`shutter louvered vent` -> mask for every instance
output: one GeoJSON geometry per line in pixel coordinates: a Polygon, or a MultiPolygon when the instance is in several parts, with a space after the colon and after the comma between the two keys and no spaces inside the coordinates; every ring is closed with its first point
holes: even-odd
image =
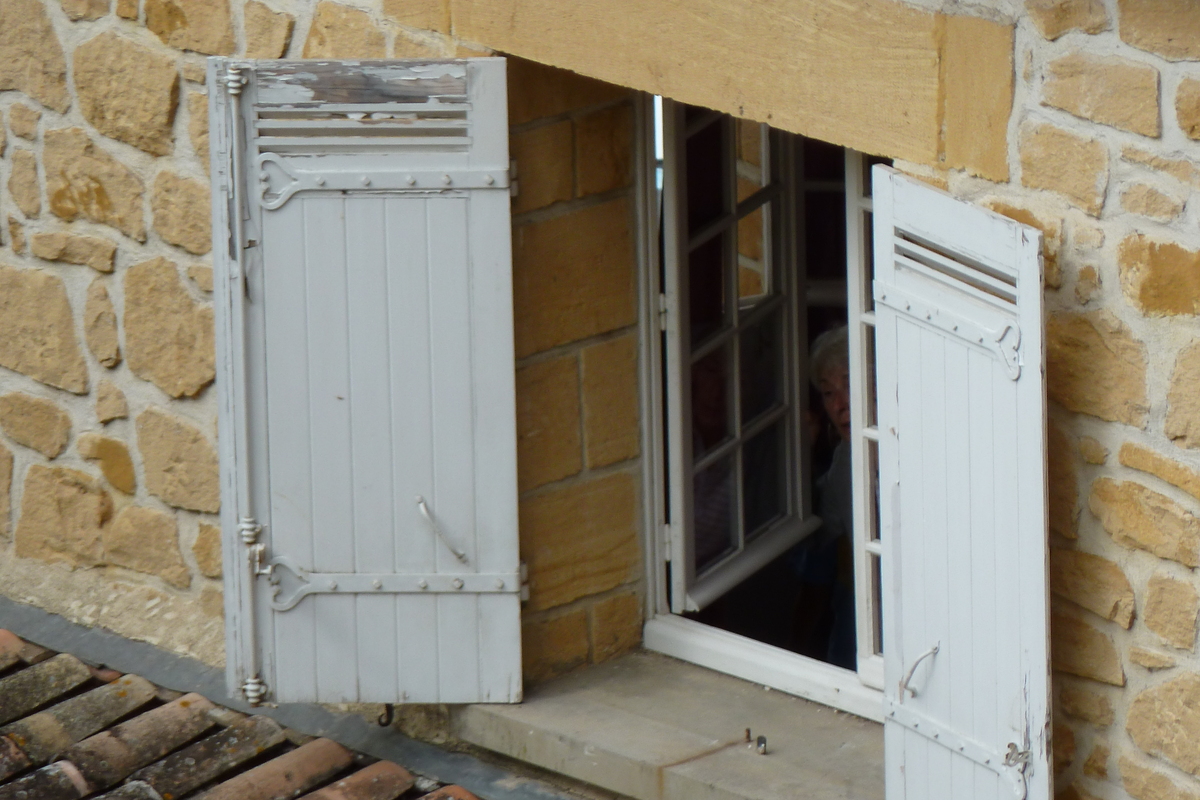
{"type": "Polygon", "coordinates": [[[895,250],[896,266],[898,270],[907,269],[978,298],[994,302],[999,299],[1007,308],[1015,307],[1017,293],[1017,275],[1011,270],[975,259],[900,228],[895,228],[895,250]]]}

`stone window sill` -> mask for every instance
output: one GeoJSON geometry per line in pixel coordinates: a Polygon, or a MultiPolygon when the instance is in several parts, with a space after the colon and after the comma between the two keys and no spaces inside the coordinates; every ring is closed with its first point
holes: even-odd
{"type": "Polygon", "coordinates": [[[837,710],[658,654],[638,652],[533,688],[521,705],[468,705],[456,709],[453,724],[455,736],[480,747],[640,800],[782,800],[786,798],[880,800],[884,796],[882,726],[837,710]],[[767,755],[761,755],[745,743],[745,729],[767,738],[767,755]]]}

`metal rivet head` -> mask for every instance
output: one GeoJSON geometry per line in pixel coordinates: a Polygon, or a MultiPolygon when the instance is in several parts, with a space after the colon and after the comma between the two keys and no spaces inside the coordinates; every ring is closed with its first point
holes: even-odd
{"type": "Polygon", "coordinates": [[[330,590],[332,591],[337,589],[338,585],[335,581],[329,581],[328,585],[330,590]]]}
{"type": "Polygon", "coordinates": [[[264,182],[265,183],[269,181],[270,175],[265,171],[261,171],[258,176],[260,182],[264,182]]]}
{"type": "Polygon", "coordinates": [[[455,578],[452,582],[453,588],[457,590],[462,589],[465,583],[459,578],[455,578]]]}
{"type": "Polygon", "coordinates": [[[362,176],[360,180],[363,186],[370,186],[371,182],[370,178],[366,176],[362,176]]]}
{"type": "Polygon", "coordinates": [[[484,181],[486,185],[494,185],[495,181],[494,177],[490,174],[485,174],[484,181]]]}
{"type": "Polygon", "coordinates": [[[410,175],[406,177],[406,185],[412,186],[416,184],[416,180],[414,176],[410,175]]]}
{"type": "Polygon", "coordinates": [[[444,174],[442,177],[443,184],[448,186],[451,185],[452,181],[451,177],[447,174],[444,174]]]}
{"type": "Polygon", "coordinates": [[[497,590],[503,590],[505,586],[505,582],[500,579],[496,579],[495,585],[497,590]]]}
{"type": "Polygon", "coordinates": [[[422,590],[426,590],[428,587],[428,582],[422,579],[418,581],[417,586],[422,590]]]}
{"type": "Polygon", "coordinates": [[[317,186],[325,186],[325,178],[317,176],[314,181],[317,186]]]}
{"type": "Polygon", "coordinates": [[[373,589],[380,590],[382,589],[382,580],[377,579],[372,582],[373,589]]]}

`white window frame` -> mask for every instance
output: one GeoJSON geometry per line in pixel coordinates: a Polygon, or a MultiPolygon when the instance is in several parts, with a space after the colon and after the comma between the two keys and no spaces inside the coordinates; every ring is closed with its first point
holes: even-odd
{"type": "MultiPolygon", "coordinates": [[[[641,314],[642,340],[642,401],[645,505],[648,602],[643,644],[649,649],[878,721],[883,719],[883,658],[875,654],[871,626],[858,623],[859,667],[855,672],[672,614],[666,564],[679,556],[681,533],[667,522],[667,507],[679,507],[682,480],[666,479],[668,459],[663,436],[671,403],[664,404],[664,331],[675,322],[668,313],[658,239],[664,213],[659,207],[656,173],[653,96],[640,99],[637,150],[641,314]]],[[[859,620],[873,619],[875,600],[871,592],[868,553],[878,553],[879,542],[869,540],[860,496],[868,492],[864,479],[867,444],[874,431],[865,424],[866,363],[863,357],[863,333],[874,321],[864,298],[861,305],[848,303],[851,343],[852,438],[855,497],[856,612],[859,620]]],[[[852,297],[866,298],[867,259],[864,210],[870,211],[870,198],[862,198],[862,155],[846,151],[847,263],[858,269],[848,269],[847,292],[852,297]]],[[[759,563],[751,556],[742,567],[725,570],[730,587],[778,555],[773,553],[759,563]]],[[[663,100],[663,119],[667,131],[664,164],[674,156],[672,103],[663,100]]],[[[800,498],[798,523],[815,527],[807,498],[800,498]]],[[[664,233],[666,263],[674,263],[678,246],[664,233]]],[[[792,296],[792,325],[800,318],[799,289],[792,296]]],[[[671,169],[664,169],[663,204],[669,202],[671,169]]],[[[803,360],[805,353],[788,354],[795,361],[803,360]]],[[[792,198],[776,195],[793,208],[792,198]]]]}

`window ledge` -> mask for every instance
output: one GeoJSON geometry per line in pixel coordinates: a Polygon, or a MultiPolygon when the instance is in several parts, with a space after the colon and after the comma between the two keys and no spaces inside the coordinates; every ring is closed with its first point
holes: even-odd
{"type": "Polygon", "coordinates": [[[883,798],[883,738],[881,725],[824,706],[658,654],[640,651],[536,687],[520,705],[477,705],[460,707],[453,718],[456,737],[476,745],[639,800],[790,800],[794,798],[876,800],[883,798]],[[768,754],[760,755],[744,742],[745,729],[767,738],[768,754]]]}

